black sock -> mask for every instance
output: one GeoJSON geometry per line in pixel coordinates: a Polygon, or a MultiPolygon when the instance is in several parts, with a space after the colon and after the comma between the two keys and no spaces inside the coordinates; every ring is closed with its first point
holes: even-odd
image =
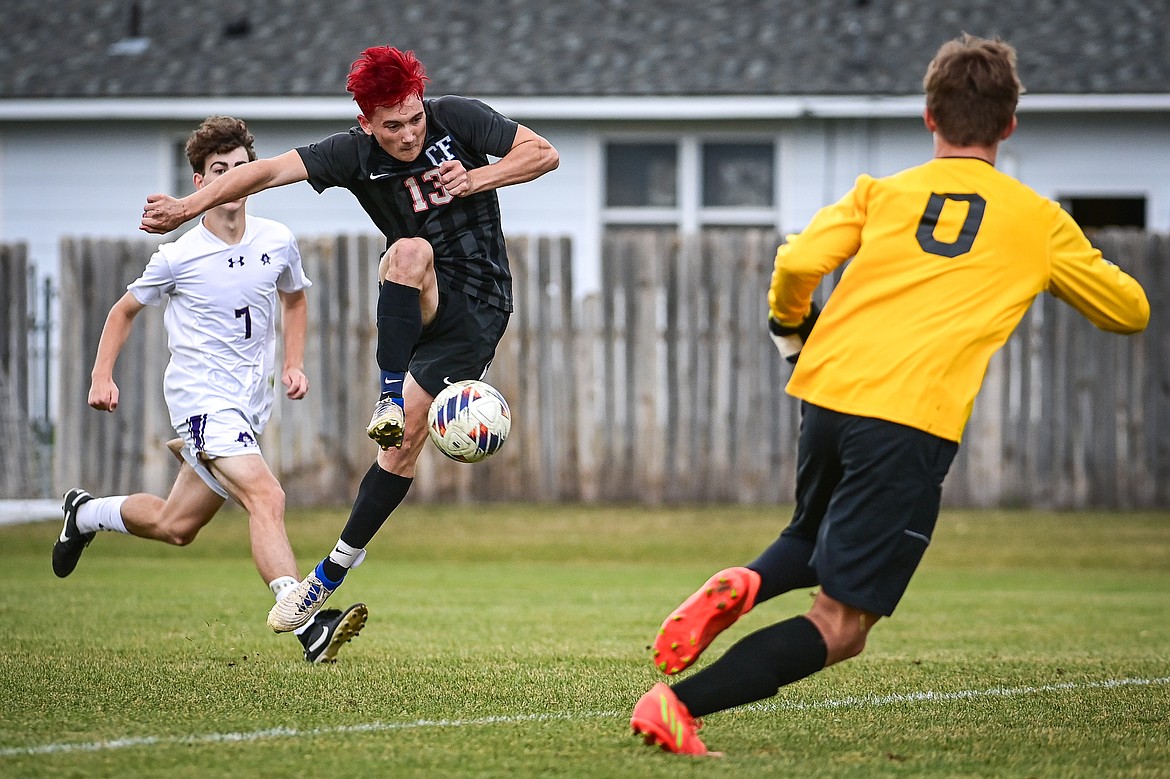
{"type": "Polygon", "coordinates": [[[378,333],[376,359],[381,370],[404,374],[408,370],[410,358],[422,330],[422,318],[419,299],[420,289],[384,280],[380,285],[377,308],[377,329],[378,333]]]}
{"type": "Polygon", "coordinates": [[[811,675],[824,668],[828,651],[819,630],[805,617],[799,616],[757,631],[734,644],[718,661],[673,686],[673,690],[694,718],[774,696],[781,687],[811,675]]]}
{"type": "MultiPolygon", "coordinates": [[[[349,518],[340,536],[342,541],[358,549],[365,548],[389,516],[405,498],[413,480],[387,472],[375,462],[361,481],[349,518]]],[[[327,558],[323,562],[323,570],[327,577],[334,581],[340,581],[347,569],[327,558]]]]}
{"type": "Polygon", "coordinates": [[[752,562],[745,566],[761,575],[761,584],[754,603],[758,604],[773,597],[798,588],[812,587],[818,584],[818,576],[809,564],[813,549],[813,542],[793,536],[781,535],[752,562]]]}

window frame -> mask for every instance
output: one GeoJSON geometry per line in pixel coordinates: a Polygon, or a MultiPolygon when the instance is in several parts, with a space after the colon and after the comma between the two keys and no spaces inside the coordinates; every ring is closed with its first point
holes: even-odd
{"type": "Polygon", "coordinates": [[[176,197],[183,197],[194,192],[193,172],[186,156],[185,146],[189,135],[176,133],[169,139],[170,177],[170,186],[168,190],[176,197]]]}
{"type": "Polygon", "coordinates": [[[1096,230],[1113,228],[1147,230],[1150,222],[1151,210],[1151,198],[1149,192],[1094,192],[1081,190],[1061,193],[1055,198],[1065,211],[1069,213],[1083,230],[1096,230]],[[1074,201],[1091,201],[1099,203],[1113,201],[1140,201],[1142,210],[1142,225],[1110,225],[1085,224],[1081,220],[1077,220],[1074,201]]]}
{"type": "Polygon", "coordinates": [[[756,132],[675,133],[659,132],[627,133],[606,133],[600,139],[600,218],[602,227],[643,224],[672,225],[684,233],[696,233],[707,227],[757,227],[780,231],[782,138],[778,132],[756,132]],[[772,205],[765,207],[744,207],[704,206],[701,201],[703,194],[702,148],[706,144],[734,144],[738,143],[754,145],[766,144],[772,147],[772,205]],[[676,176],[677,206],[668,208],[645,206],[608,206],[608,147],[612,144],[675,144],[678,150],[676,176]]]}

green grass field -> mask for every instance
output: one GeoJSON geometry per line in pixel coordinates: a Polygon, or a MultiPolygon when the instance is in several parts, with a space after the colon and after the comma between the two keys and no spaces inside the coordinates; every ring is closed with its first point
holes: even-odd
{"type": "MultiPolygon", "coordinates": [[[[627,731],[631,706],[658,678],[645,649],[664,616],[715,570],[750,560],[783,527],[788,508],[407,507],[396,514],[332,603],[367,602],[371,621],[333,667],[306,665],[295,638],[269,633],[263,622],[272,599],[250,562],[244,516],[226,512],[187,549],[102,533],[71,578],[57,581],[49,566],[57,522],[0,528],[0,777],[517,777],[554,775],[572,777],[1143,777],[1170,776],[1170,514],[944,513],[933,546],[895,617],[878,624],[863,655],[797,684],[766,703],[708,717],[702,737],[726,758],[684,758],[645,747],[627,731]]],[[[290,536],[306,567],[330,548],[347,514],[339,511],[291,513],[290,536]]],[[[705,663],[744,633],[806,609],[810,594],[800,591],[761,605],[715,642],[705,663]]]]}

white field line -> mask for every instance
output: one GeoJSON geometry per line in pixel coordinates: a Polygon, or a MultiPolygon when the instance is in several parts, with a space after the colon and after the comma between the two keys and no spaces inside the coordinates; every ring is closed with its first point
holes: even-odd
{"type": "MultiPolygon", "coordinates": [[[[215,733],[196,735],[148,736],[93,742],[54,743],[37,746],[0,749],[0,757],[104,751],[135,747],[250,742],[292,737],[305,738],[353,733],[387,732],[428,728],[456,728],[504,724],[625,717],[629,713],[617,712],[577,712],[497,716],[457,720],[418,720],[406,722],[379,722],[307,729],[275,728],[246,732],[215,733]]],[[[1170,677],[1113,679],[1094,682],[1071,682],[1032,686],[939,692],[929,691],[881,696],[859,696],[808,703],[759,703],[743,708],[773,712],[875,707],[905,703],[936,702],[1001,697],[1015,697],[1040,693],[1170,684],[1170,677]]]]}
{"type": "Polygon", "coordinates": [[[1023,696],[1037,693],[1136,686],[1170,685],[1170,677],[1116,679],[1084,683],[1071,682],[1009,688],[1000,687],[981,690],[966,690],[950,692],[922,692],[881,696],[863,696],[834,699],[806,704],[790,704],[760,703],[745,707],[766,711],[795,711],[858,707],[871,707],[925,701],[949,701],[982,698],[1023,696]]]}

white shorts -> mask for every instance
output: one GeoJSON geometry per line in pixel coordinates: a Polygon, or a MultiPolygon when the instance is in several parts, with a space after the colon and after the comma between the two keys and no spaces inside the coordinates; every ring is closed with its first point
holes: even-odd
{"type": "Polygon", "coordinates": [[[206,466],[207,461],[218,458],[253,454],[263,456],[255,433],[242,413],[235,409],[225,409],[211,413],[191,417],[176,426],[176,430],[185,443],[182,452],[183,458],[212,490],[225,499],[231,497],[206,466]]]}

